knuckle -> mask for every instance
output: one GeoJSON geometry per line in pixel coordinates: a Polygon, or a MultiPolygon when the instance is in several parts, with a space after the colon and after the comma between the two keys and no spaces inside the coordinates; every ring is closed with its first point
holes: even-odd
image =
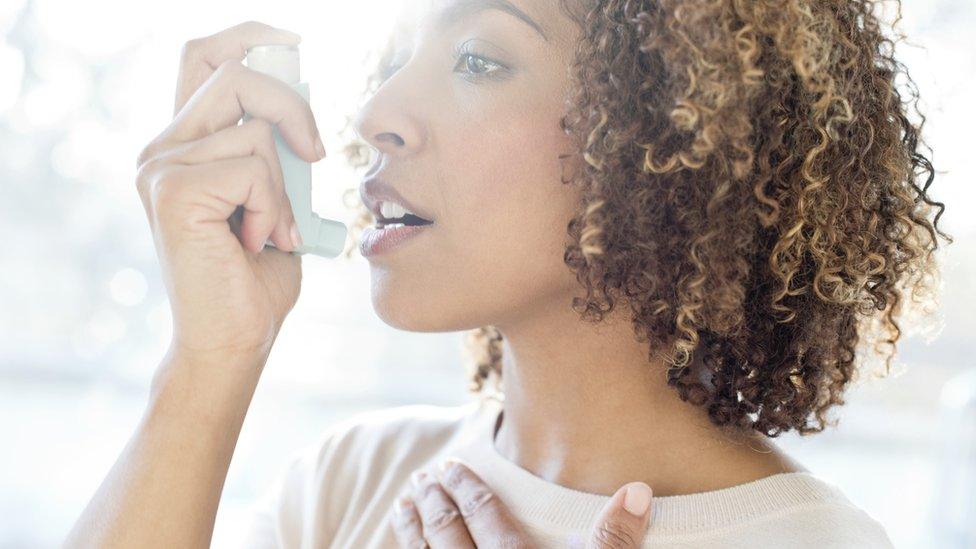
{"type": "Polygon", "coordinates": [[[135,178],[136,187],[142,195],[145,195],[155,175],[159,168],[161,161],[156,158],[150,158],[149,160],[143,161],[140,155],[140,163],[137,170],[135,178]]]}
{"type": "Polygon", "coordinates": [[[136,165],[137,169],[141,169],[141,168],[154,154],[154,143],[149,143],[141,150],[137,157],[136,161],[136,165]]]}
{"type": "Polygon", "coordinates": [[[442,491],[441,487],[438,483],[434,482],[427,482],[420,485],[417,490],[420,498],[426,498],[437,494],[442,491]]]}
{"type": "Polygon", "coordinates": [[[183,191],[179,179],[180,179],[178,170],[171,166],[166,166],[155,170],[155,174],[151,176],[148,181],[148,192],[155,209],[158,211],[175,202],[183,191]]]}
{"type": "Polygon", "coordinates": [[[181,58],[186,59],[194,58],[199,55],[199,53],[202,48],[204,41],[202,38],[195,38],[185,41],[181,48],[181,58]]]}
{"type": "Polygon", "coordinates": [[[444,476],[444,485],[450,488],[458,488],[464,481],[466,477],[466,472],[460,464],[452,463],[448,468],[444,476]]]}
{"type": "Polygon", "coordinates": [[[464,517],[471,517],[479,513],[483,514],[494,510],[493,508],[498,502],[493,493],[487,490],[481,489],[475,489],[469,496],[465,497],[461,504],[461,512],[464,517]]]}
{"type": "Polygon", "coordinates": [[[136,160],[136,165],[137,169],[143,165],[164,156],[173,149],[173,144],[169,142],[166,137],[171,128],[167,128],[145,145],[139,153],[136,160]]]}
{"type": "Polygon", "coordinates": [[[600,524],[596,529],[594,533],[594,538],[604,546],[616,549],[621,549],[636,546],[636,540],[633,534],[622,524],[611,520],[607,520],[600,524]]]}
{"type": "Polygon", "coordinates": [[[423,518],[425,532],[434,533],[449,525],[460,518],[460,514],[456,510],[449,508],[437,508],[426,513],[423,518]]]}

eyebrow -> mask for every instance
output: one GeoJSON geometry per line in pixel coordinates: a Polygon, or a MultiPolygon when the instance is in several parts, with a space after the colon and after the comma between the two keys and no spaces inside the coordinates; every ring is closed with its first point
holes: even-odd
{"type": "Polygon", "coordinates": [[[436,27],[442,29],[462,19],[486,10],[498,10],[511,15],[530,26],[548,43],[549,39],[540,25],[519,8],[506,0],[456,0],[439,12],[434,18],[436,27]]]}

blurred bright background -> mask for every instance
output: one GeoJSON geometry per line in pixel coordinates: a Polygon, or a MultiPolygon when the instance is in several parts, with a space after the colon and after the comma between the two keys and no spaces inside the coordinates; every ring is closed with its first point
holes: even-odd
{"type": "MultiPolygon", "coordinates": [[[[331,155],[313,169],[315,209],[327,218],[347,219],[340,191],[358,184],[358,176],[343,165],[337,131],[355,110],[364,81],[366,52],[384,38],[400,0],[363,0],[356,2],[144,2],[113,0],[5,0],[0,3],[0,231],[7,236],[0,257],[0,547],[57,547],[130,437],[145,404],[149,381],[167,346],[171,330],[169,309],[147,223],[134,184],[136,154],[170,122],[179,53],[182,43],[252,18],[302,34],[302,79],[310,83],[312,106],[331,155]]],[[[904,338],[893,373],[886,379],[865,379],[850,392],[837,428],[813,437],[782,436],[780,443],[812,471],[843,488],[849,498],[883,523],[897,547],[976,547],[964,525],[976,521],[976,481],[972,413],[976,377],[972,341],[976,324],[971,281],[976,279],[976,207],[971,150],[976,63],[969,31],[976,25],[976,5],[970,0],[913,0],[905,6],[902,27],[910,39],[898,52],[919,85],[937,177],[933,196],[948,205],[943,227],[957,239],[943,254],[943,329],[934,340],[918,334],[904,338]]],[[[333,422],[365,410],[411,403],[458,405],[467,401],[461,334],[400,333],[381,322],[370,308],[368,263],[356,253],[350,261],[305,257],[302,296],[280,335],[251,407],[224,489],[213,546],[232,547],[249,506],[289,458],[333,422]]]]}

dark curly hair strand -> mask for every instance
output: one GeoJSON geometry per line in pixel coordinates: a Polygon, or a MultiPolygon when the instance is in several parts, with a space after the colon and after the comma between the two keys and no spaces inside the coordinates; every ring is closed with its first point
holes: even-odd
{"type": "MultiPolygon", "coordinates": [[[[906,304],[933,301],[938,271],[932,255],[940,238],[953,240],[936,225],[945,207],[927,194],[936,172],[923,150],[917,87],[894,53],[895,41],[885,36],[880,2],[840,0],[561,0],[560,6],[582,29],[570,71],[573,92],[560,127],[579,143],[575,176],[562,181],[582,189],[578,213],[566,228],[573,241],[563,256],[586,294],[570,303],[583,321],[598,322],[621,301],[630,307],[635,335],[665,356],[668,382],[682,399],[703,407],[717,426],[753,429],[771,437],[793,429],[802,434],[823,431],[830,407],[845,403],[841,395],[854,377],[859,345],[873,341],[872,351],[885,356],[886,373],[902,332],[898,321],[906,304]],[[905,79],[905,99],[897,79],[905,79]],[[908,120],[912,108],[920,121],[908,120]]],[[[500,385],[503,335],[491,325],[469,332],[466,341],[473,353],[470,391],[481,391],[489,379],[500,385]]],[[[382,83],[391,52],[388,48],[367,85],[367,93],[382,83]]],[[[368,159],[363,144],[354,140],[346,150],[350,162],[362,166],[368,159]]],[[[355,224],[363,228],[372,218],[363,208],[355,224]]],[[[893,30],[902,16],[898,2],[893,30]]]]}

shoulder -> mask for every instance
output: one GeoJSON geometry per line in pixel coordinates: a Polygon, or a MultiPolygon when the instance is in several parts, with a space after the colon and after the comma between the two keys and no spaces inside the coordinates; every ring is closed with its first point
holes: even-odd
{"type": "Polygon", "coordinates": [[[474,411],[475,401],[455,406],[442,406],[423,404],[406,405],[361,412],[338,422],[324,432],[317,442],[312,444],[311,448],[349,448],[363,446],[370,448],[380,446],[411,445],[418,441],[432,442],[440,438],[449,437],[461,427],[474,411]]]}
{"type": "Polygon", "coordinates": [[[822,497],[785,507],[763,518],[761,527],[770,537],[788,546],[828,548],[893,548],[892,544],[883,526],[865,511],[850,501],[837,486],[810,474],[803,474],[806,483],[820,485],[822,497]]]}
{"type": "Polygon", "coordinates": [[[737,547],[856,548],[892,548],[891,543],[883,527],[865,512],[852,503],[838,486],[807,471],[797,471],[773,474],[744,484],[708,492],[654,498],[651,530],[656,533],[654,541],[701,548],[737,547]]]}
{"type": "Polygon", "coordinates": [[[273,484],[252,507],[254,519],[251,539],[277,537],[280,545],[290,546],[289,541],[296,542],[310,531],[324,536],[331,535],[348,515],[368,506],[370,502],[362,500],[402,484],[403,478],[438,452],[462,432],[477,410],[477,400],[459,406],[442,406],[421,404],[397,406],[358,413],[332,424],[313,441],[291,456],[279,472],[273,484]]]}
{"type": "Polygon", "coordinates": [[[354,473],[384,476],[385,471],[422,461],[448,444],[464,430],[476,411],[474,401],[464,405],[444,406],[420,404],[399,406],[362,412],[334,424],[295,458],[306,469],[323,473],[328,470],[347,479],[355,479],[354,473]]]}
{"type": "Polygon", "coordinates": [[[474,410],[474,403],[455,406],[441,406],[421,404],[399,406],[361,412],[333,424],[314,441],[292,457],[288,469],[300,472],[306,482],[313,486],[327,480],[321,476],[327,472],[334,473],[328,481],[334,483],[341,478],[348,478],[341,473],[369,469],[384,470],[401,461],[411,461],[411,457],[442,447],[461,431],[474,410]]]}
{"type": "Polygon", "coordinates": [[[883,526],[863,510],[853,505],[846,505],[838,503],[825,503],[795,510],[786,516],[791,532],[790,537],[800,546],[831,548],[889,548],[893,546],[883,526]]]}

